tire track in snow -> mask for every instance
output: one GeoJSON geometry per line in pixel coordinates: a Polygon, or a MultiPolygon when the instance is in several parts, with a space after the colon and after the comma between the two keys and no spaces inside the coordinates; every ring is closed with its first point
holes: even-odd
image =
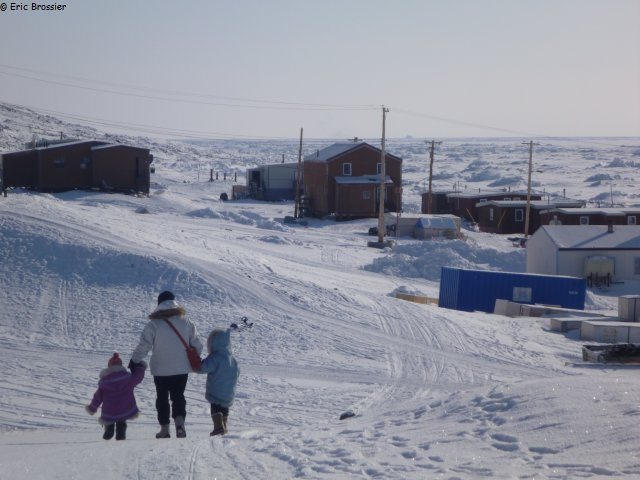
{"type": "Polygon", "coordinates": [[[67,281],[61,280],[58,289],[58,304],[60,324],[61,328],[60,329],[65,338],[69,338],[69,321],[67,307],[67,281]]]}
{"type": "Polygon", "coordinates": [[[192,449],[190,456],[189,463],[187,480],[194,480],[196,473],[196,462],[198,459],[198,455],[201,448],[203,444],[203,440],[195,444],[197,445],[192,449]]]}

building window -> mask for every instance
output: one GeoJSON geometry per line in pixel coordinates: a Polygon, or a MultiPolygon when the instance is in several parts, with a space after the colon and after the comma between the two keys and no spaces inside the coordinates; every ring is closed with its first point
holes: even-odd
{"type": "Polygon", "coordinates": [[[492,222],[494,219],[494,212],[493,208],[490,208],[489,211],[489,220],[492,222]]]}
{"type": "Polygon", "coordinates": [[[362,196],[363,200],[369,200],[371,197],[371,192],[367,190],[362,192],[362,196]]]}
{"type": "Polygon", "coordinates": [[[82,169],[86,169],[88,166],[90,162],[90,161],[89,157],[85,156],[83,156],[80,161],[80,168],[82,169]]]}
{"type": "Polygon", "coordinates": [[[376,174],[379,175],[381,174],[382,170],[382,165],[380,162],[376,164],[376,174]]]}
{"type": "Polygon", "coordinates": [[[479,201],[479,203],[487,202],[488,200],[485,198],[481,198],[479,201]]]}
{"type": "Polygon", "coordinates": [[[64,157],[58,157],[53,160],[53,164],[55,168],[64,168],[65,164],[65,160],[64,157]]]}
{"type": "Polygon", "coordinates": [[[580,216],[579,223],[581,225],[589,225],[589,217],[587,216],[580,216]]]}
{"type": "Polygon", "coordinates": [[[350,163],[344,163],[343,166],[343,175],[347,176],[351,176],[352,174],[352,164],[350,163]]]}
{"type": "Polygon", "coordinates": [[[518,222],[523,222],[524,220],[524,210],[522,209],[516,209],[515,212],[515,221],[518,222]]]}
{"type": "Polygon", "coordinates": [[[521,303],[530,303],[532,300],[532,288],[526,287],[513,287],[513,301],[521,303]]]}
{"type": "Polygon", "coordinates": [[[630,225],[636,225],[637,223],[637,219],[635,215],[631,215],[627,217],[627,224],[630,225]]]}
{"type": "Polygon", "coordinates": [[[502,200],[506,201],[510,201],[512,199],[510,197],[506,197],[502,200]]]}

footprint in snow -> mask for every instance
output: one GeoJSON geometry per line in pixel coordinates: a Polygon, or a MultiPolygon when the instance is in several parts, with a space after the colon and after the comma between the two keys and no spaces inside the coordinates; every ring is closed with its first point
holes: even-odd
{"type": "Polygon", "coordinates": [[[555,454],[559,453],[559,450],[551,448],[545,447],[530,447],[529,450],[530,452],[540,454],[555,454]]]}
{"type": "Polygon", "coordinates": [[[404,451],[400,454],[406,459],[412,460],[416,459],[417,455],[417,453],[413,450],[407,450],[409,451],[404,451]]]}
{"type": "Polygon", "coordinates": [[[512,436],[504,434],[494,434],[490,437],[497,442],[492,444],[492,446],[497,449],[504,451],[510,451],[510,452],[519,450],[518,439],[512,436]]]}
{"type": "Polygon", "coordinates": [[[427,411],[426,407],[421,407],[423,408],[420,408],[414,412],[414,418],[417,419],[421,418],[427,411]]]}
{"type": "Polygon", "coordinates": [[[490,436],[494,440],[507,443],[516,443],[518,442],[517,438],[509,435],[497,433],[490,436]]]}
{"type": "Polygon", "coordinates": [[[407,446],[408,439],[401,437],[397,436],[393,436],[392,439],[391,444],[397,447],[402,448],[407,446]]]}
{"type": "Polygon", "coordinates": [[[519,450],[519,448],[518,444],[500,443],[493,443],[492,446],[497,449],[503,451],[511,452],[519,450]]]}

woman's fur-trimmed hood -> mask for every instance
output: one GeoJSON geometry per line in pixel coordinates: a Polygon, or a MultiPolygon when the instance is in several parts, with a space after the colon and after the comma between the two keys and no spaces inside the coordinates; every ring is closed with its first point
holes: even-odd
{"type": "Polygon", "coordinates": [[[148,318],[153,320],[158,319],[167,319],[176,316],[184,317],[187,311],[174,300],[166,300],[158,305],[154,311],[150,314],[148,318]]]}

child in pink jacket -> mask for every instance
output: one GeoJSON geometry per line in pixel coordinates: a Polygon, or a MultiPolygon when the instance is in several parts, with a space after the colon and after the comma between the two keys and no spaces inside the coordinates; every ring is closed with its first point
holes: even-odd
{"type": "Polygon", "coordinates": [[[136,418],[139,414],[134,394],[134,388],[143,380],[147,366],[145,362],[136,363],[132,367],[131,373],[122,365],[122,361],[118,353],[114,353],[108,362],[108,367],[100,372],[98,387],[90,404],[85,407],[88,414],[93,415],[102,404],[101,415],[99,421],[104,427],[103,439],[108,440],[113,438],[115,430],[116,440],[126,440],[127,420],[136,418]]]}

